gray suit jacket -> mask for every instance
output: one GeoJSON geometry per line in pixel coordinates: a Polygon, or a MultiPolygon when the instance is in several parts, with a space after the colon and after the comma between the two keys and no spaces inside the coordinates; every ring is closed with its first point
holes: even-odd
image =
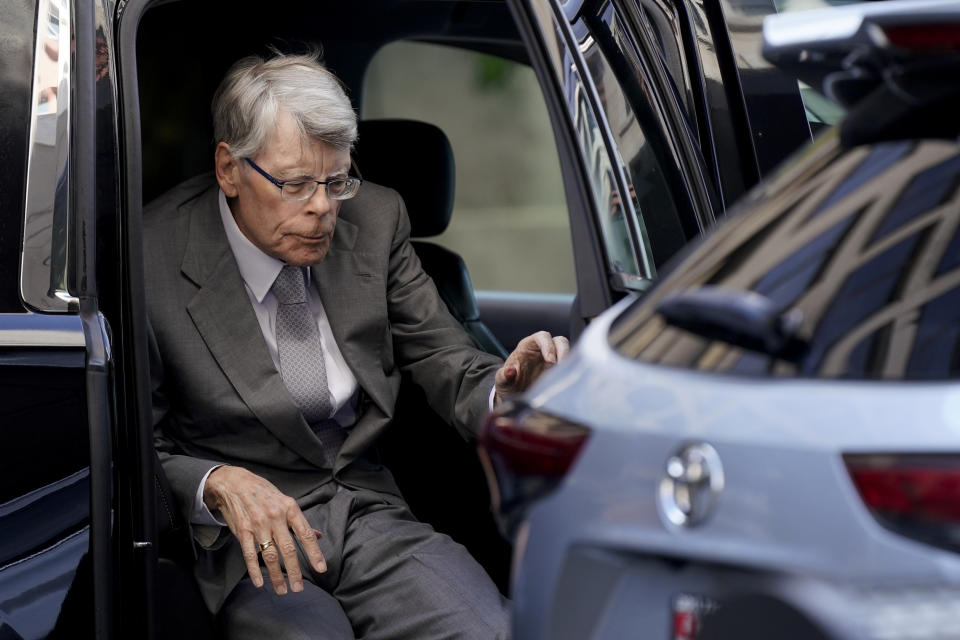
{"type": "MultiPolygon", "coordinates": [[[[459,324],[450,316],[408,241],[410,226],[402,200],[394,191],[366,182],[356,197],[343,203],[329,254],[323,262],[312,267],[312,274],[339,347],[363,391],[359,416],[332,470],[324,468],[322,447],[295,405],[271,359],[219,217],[216,184],[208,174],[184,182],[146,207],[144,228],[145,272],[156,448],[187,523],[201,476],[214,464],[225,463],[242,466],[264,477],[306,508],[329,501],[336,491],[333,476],[343,485],[380,492],[388,500],[402,500],[390,472],[363,456],[391,421],[403,371],[422,387],[433,408],[468,437],[482,421],[499,359],[477,350],[459,324]]],[[[193,532],[199,542],[197,576],[208,604],[215,612],[245,571],[238,545],[227,530],[193,532]]]]}

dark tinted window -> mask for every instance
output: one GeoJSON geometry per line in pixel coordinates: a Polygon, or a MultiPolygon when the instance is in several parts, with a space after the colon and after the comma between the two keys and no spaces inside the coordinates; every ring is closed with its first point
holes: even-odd
{"type": "Polygon", "coordinates": [[[26,154],[29,123],[30,96],[36,3],[30,0],[0,0],[0,101],[0,173],[0,312],[24,311],[19,301],[18,270],[23,212],[24,178],[26,170],[26,154]]]}
{"type": "MultiPolygon", "coordinates": [[[[683,216],[671,190],[681,191],[679,176],[669,166],[672,156],[667,142],[657,133],[665,126],[650,97],[657,92],[647,81],[641,62],[635,55],[628,30],[612,4],[606,4],[599,14],[586,16],[584,20],[592,39],[582,41],[581,47],[587,67],[597,88],[598,96],[622,163],[632,204],[638,215],[635,225],[641,249],[658,268],[698,232],[692,214],[683,216]]],[[[625,225],[602,221],[612,263],[617,241],[614,230],[625,225]]],[[[623,207],[615,200],[608,209],[611,220],[624,215],[623,207]]]]}
{"type": "Polygon", "coordinates": [[[735,218],[704,242],[661,285],[619,319],[610,337],[623,353],[640,360],[720,372],[842,378],[947,378],[960,373],[960,145],[944,142],[896,143],[846,151],[838,148],[833,138],[826,138],[750,197],[752,212],[735,218]],[[719,287],[733,304],[751,294],[762,294],[777,312],[800,311],[803,318],[790,349],[760,347],[743,338],[742,329],[722,332],[716,324],[681,329],[656,310],[667,295],[694,291],[704,285],[719,287]]]}

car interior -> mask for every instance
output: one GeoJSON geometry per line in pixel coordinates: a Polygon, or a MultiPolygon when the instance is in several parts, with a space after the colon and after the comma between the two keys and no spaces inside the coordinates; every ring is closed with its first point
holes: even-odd
{"type": "MultiPolygon", "coordinates": [[[[185,179],[210,170],[213,148],[209,106],[214,90],[228,67],[243,55],[320,50],[325,63],[340,77],[358,112],[362,112],[365,73],[372,58],[384,45],[399,40],[438,43],[529,65],[525,47],[506,3],[497,1],[384,1],[359,3],[313,3],[300,0],[270,4],[217,0],[201,2],[169,1],[152,3],[140,17],[136,42],[136,74],[142,154],[142,204],[147,203],[185,179]]],[[[483,350],[505,357],[519,337],[544,328],[556,334],[570,334],[570,300],[531,307],[516,295],[493,307],[498,310],[488,327],[481,316],[468,268],[458,254],[426,239],[442,233],[453,216],[455,159],[447,135],[437,126],[409,119],[361,120],[359,141],[354,152],[355,170],[361,178],[398,189],[408,207],[416,252],[450,310],[483,350]]],[[[375,454],[393,472],[415,514],[466,546],[504,592],[508,591],[510,546],[499,534],[490,512],[490,495],[474,448],[427,407],[422,393],[405,380],[393,430],[383,439],[375,454]]],[[[157,482],[160,567],[157,572],[158,638],[197,632],[215,633],[189,575],[191,556],[184,529],[168,502],[173,498],[158,466],[157,482]]]]}

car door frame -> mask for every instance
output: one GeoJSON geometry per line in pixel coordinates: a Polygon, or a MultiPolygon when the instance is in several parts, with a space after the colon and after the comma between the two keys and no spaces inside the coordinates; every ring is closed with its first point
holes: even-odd
{"type": "MultiPolygon", "coordinates": [[[[84,527],[31,556],[14,560],[4,568],[37,560],[45,553],[75,553],[73,581],[63,601],[43,605],[43,613],[60,626],[68,614],[89,615],[89,633],[100,639],[113,638],[114,552],[114,516],[112,362],[108,325],[98,306],[96,271],[97,224],[95,194],[95,133],[92,124],[96,106],[94,61],[96,9],[93,3],[64,1],[57,4],[57,30],[60,44],[50,55],[54,63],[58,101],[54,136],[50,140],[39,134],[41,110],[39,71],[34,69],[31,94],[28,157],[32,158],[41,145],[51,148],[57,163],[27,162],[23,208],[13,213],[23,220],[27,211],[37,211],[42,216],[63,213],[63,217],[50,223],[49,266],[58,245],[70,247],[55,272],[51,268],[41,274],[38,282],[51,281],[50,290],[27,299],[27,273],[35,273],[34,260],[26,258],[27,233],[20,234],[20,261],[14,275],[19,285],[21,310],[0,314],[0,366],[14,377],[32,378],[31,370],[74,371],[72,383],[57,388],[63,392],[68,390],[84,400],[75,407],[82,413],[69,419],[52,414],[40,417],[48,423],[86,426],[79,439],[89,445],[89,452],[77,454],[88,463],[74,475],[89,486],[84,527]],[[66,542],[87,531],[86,551],[82,552],[66,542]],[[31,189],[45,201],[31,208],[31,189]],[[58,277],[55,285],[47,271],[58,277]],[[90,597],[90,607],[83,604],[90,597]]],[[[7,515],[69,489],[65,479],[41,487],[4,505],[7,515]]],[[[30,45],[35,52],[45,51],[42,39],[49,35],[42,25],[50,21],[38,4],[30,45]]],[[[57,521],[57,513],[38,514],[29,524],[30,529],[57,521]]],[[[49,580],[42,570],[36,579],[49,580]]],[[[42,379],[35,379],[36,388],[42,388],[42,379]]]]}
{"type": "MultiPolygon", "coordinates": [[[[597,123],[606,123],[596,88],[588,73],[571,26],[586,3],[574,0],[564,3],[559,0],[551,0],[545,3],[526,0],[510,3],[541,85],[557,139],[573,237],[578,292],[574,311],[575,319],[585,324],[629,291],[644,291],[650,279],[642,277],[631,281],[619,278],[609,269],[604,250],[598,211],[588,178],[589,164],[576,137],[576,116],[563,97],[573,91],[583,91],[597,123]],[[565,58],[572,61],[578,71],[577,78],[565,72],[565,58]]],[[[692,196],[679,194],[682,199],[690,201],[695,216],[706,226],[712,223],[714,215],[713,199],[705,181],[702,162],[696,158],[695,147],[690,144],[689,131],[677,130],[677,107],[669,96],[656,107],[664,110],[660,115],[668,124],[663,132],[679,150],[675,157],[692,196]]],[[[616,144],[607,126],[601,125],[604,145],[611,167],[622,167],[617,157],[616,144]]],[[[630,203],[629,190],[621,170],[616,173],[616,187],[622,202],[629,204],[630,215],[637,216],[630,203]]],[[[659,60],[643,59],[647,64],[659,69],[659,60]]],[[[634,251],[639,254],[638,238],[633,237],[634,251]]],[[[637,50],[636,54],[642,57],[644,52],[637,50]]]]}
{"type": "MultiPolygon", "coordinates": [[[[140,509],[126,525],[130,532],[127,539],[144,550],[135,562],[143,563],[156,543],[148,513],[155,501],[149,470],[153,468],[144,448],[151,422],[149,388],[145,371],[147,338],[143,320],[146,316],[143,292],[133,284],[143,282],[142,247],[142,185],[140,117],[136,61],[137,23],[148,1],[134,0],[118,5],[114,25],[117,40],[115,66],[119,112],[121,200],[119,216],[120,240],[117,255],[126,272],[122,291],[125,310],[116,320],[124,355],[117,364],[124,368],[119,422],[117,432],[125,455],[131,456],[130,470],[139,469],[139,478],[132,472],[125,477],[124,498],[133,510],[140,509]]],[[[523,38],[542,89],[557,141],[571,228],[578,293],[574,301],[574,337],[582,326],[629,291],[645,289],[648,280],[625,281],[610,277],[599,225],[599,216],[587,177],[588,167],[575,134],[575,124],[564,100],[564,79],[553,73],[549,40],[542,27],[554,20],[562,35],[563,46],[575,61],[579,56],[575,46],[571,46],[569,21],[559,1],[510,0],[509,5],[523,38]]],[[[605,120],[598,104],[597,91],[588,75],[582,72],[579,90],[586,95],[597,122],[605,120]]],[[[698,193],[707,193],[701,165],[686,158],[683,169],[696,178],[698,193]]],[[[603,135],[603,148],[613,166],[617,166],[615,144],[608,130],[603,135]]],[[[697,213],[708,225],[713,216],[712,205],[705,204],[709,197],[702,196],[697,213]]],[[[622,201],[629,202],[629,190],[621,174],[616,185],[622,201]]],[[[668,135],[677,140],[690,134],[673,125],[668,135]]],[[[564,304],[564,300],[550,300],[551,304],[564,304]]],[[[579,69],[586,69],[580,56],[579,69]]],[[[663,118],[676,120],[676,113],[663,118]]],[[[521,301],[521,306],[529,307],[529,301],[521,301]]]]}
{"type": "Polygon", "coordinates": [[[114,407],[112,385],[113,361],[108,322],[99,309],[97,269],[97,238],[98,224],[96,194],[97,183],[96,80],[96,3],[74,0],[73,8],[75,52],[72,102],[73,124],[71,145],[74,165],[73,219],[76,232],[77,257],[75,278],[76,296],[86,344],[86,372],[91,480],[91,554],[94,598],[94,628],[98,640],[114,638],[114,607],[115,517],[113,463],[114,407]]]}

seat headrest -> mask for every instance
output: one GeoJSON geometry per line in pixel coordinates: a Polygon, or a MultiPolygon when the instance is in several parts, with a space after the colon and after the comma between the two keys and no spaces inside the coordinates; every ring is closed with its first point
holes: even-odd
{"type": "Polygon", "coordinates": [[[419,121],[399,119],[360,120],[358,141],[354,150],[354,157],[363,179],[395,189],[402,197],[406,205],[412,226],[411,235],[415,237],[428,237],[438,235],[445,230],[451,218],[455,188],[455,167],[452,149],[446,135],[436,126],[419,121]]]}

